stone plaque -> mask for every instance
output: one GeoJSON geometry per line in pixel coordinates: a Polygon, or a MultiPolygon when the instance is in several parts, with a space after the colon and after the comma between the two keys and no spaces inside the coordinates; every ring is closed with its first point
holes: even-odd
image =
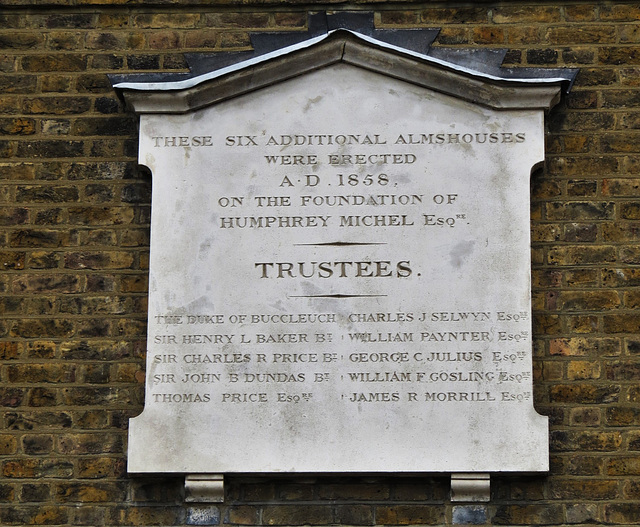
{"type": "Polygon", "coordinates": [[[339,60],[335,63],[182,114],[144,113],[140,120],[140,159],[153,173],[152,224],[146,400],[144,412],[130,422],[129,471],[134,472],[220,473],[529,472],[548,470],[547,419],[534,411],[532,390],[529,183],[531,169],[543,160],[543,111],[539,108],[495,109],[339,60]]]}

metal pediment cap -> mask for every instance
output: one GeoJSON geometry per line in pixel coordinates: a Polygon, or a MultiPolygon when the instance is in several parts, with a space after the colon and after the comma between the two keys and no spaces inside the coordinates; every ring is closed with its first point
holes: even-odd
{"type": "Polygon", "coordinates": [[[369,13],[343,13],[332,15],[318,13],[309,17],[308,32],[258,33],[252,35],[253,51],[187,56],[191,73],[116,75],[109,77],[114,87],[136,113],[185,113],[337,63],[346,63],[496,109],[551,109],[560,99],[562,90],[569,90],[579,70],[556,68],[501,68],[506,51],[502,50],[430,47],[439,29],[381,30],[373,28],[373,15],[369,13]]]}

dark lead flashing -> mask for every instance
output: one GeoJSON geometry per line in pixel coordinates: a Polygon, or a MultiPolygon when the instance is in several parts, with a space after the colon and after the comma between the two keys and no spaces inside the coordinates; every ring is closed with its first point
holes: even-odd
{"type": "Polygon", "coordinates": [[[483,77],[495,81],[508,81],[546,84],[550,82],[561,84],[565,92],[569,92],[577,74],[578,69],[560,68],[533,68],[529,67],[507,68],[501,66],[506,54],[505,49],[431,47],[440,29],[433,28],[399,29],[374,29],[373,12],[343,12],[331,13],[321,12],[308,15],[308,30],[299,32],[268,32],[250,33],[253,50],[212,53],[187,53],[185,58],[190,69],[189,73],[143,73],[120,75],[108,75],[112,84],[118,90],[126,89],[145,91],[165,91],[183,89],[186,84],[193,86],[210,79],[212,73],[241,69],[244,62],[249,66],[263,59],[268,60],[274,55],[285,54],[310,45],[336,32],[344,30],[371,43],[389,48],[399,53],[405,52],[441,66],[467,75],[483,77]]]}

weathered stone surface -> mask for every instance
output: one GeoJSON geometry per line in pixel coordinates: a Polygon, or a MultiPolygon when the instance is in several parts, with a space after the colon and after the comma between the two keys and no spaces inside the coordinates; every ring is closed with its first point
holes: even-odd
{"type": "MultiPolygon", "coordinates": [[[[146,408],[143,414],[130,422],[129,470],[133,472],[446,472],[545,471],[548,465],[546,421],[532,407],[529,217],[529,174],[543,158],[543,115],[536,98],[532,109],[499,112],[431,90],[432,84],[443,81],[447,93],[461,94],[466,87],[451,88],[449,76],[423,83],[411,72],[407,83],[381,74],[382,65],[395,68],[395,59],[379,50],[367,57],[364,48],[347,44],[352,64],[338,63],[283,81],[282,62],[253,73],[250,90],[276,79],[275,85],[224,102],[209,89],[166,100],[166,111],[192,106],[200,109],[184,114],[146,113],[163,98],[134,95],[134,107],[141,106],[140,162],[149,168],[154,177],[146,408]],[[358,67],[374,62],[374,73],[358,67]]],[[[607,218],[614,206],[577,203],[558,212],[558,219],[607,218]]],[[[293,71],[306,67],[298,56],[293,71]]],[[[403,76],[410,68],[403,63],[398,71],[403,76]]]]}

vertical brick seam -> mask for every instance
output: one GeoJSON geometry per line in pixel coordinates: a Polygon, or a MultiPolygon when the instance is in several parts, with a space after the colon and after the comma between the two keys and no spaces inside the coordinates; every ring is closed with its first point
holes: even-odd
{"type": "Polygon", "coordinates": [[[546,165],[532,175],[532,215],[535,385],[536,407],[551,419],[551,471],[548,477],[494,478],[492,502],[474,509],[450,506],[447,477],[390,477],[228,478],[226,503],[220,506],[185,506],[179,478],[136,478],[125,475],[126,422],[143,408],[145,336],[151,178],[136,167],[137,135],[135,117],[125,111],[108,84],[105,74],[184,69],[183,52],[247,49],[249,31],[303,30],[307,5],[267,0],[262,4],[229,0],[216,6],[204,1],[58,1],[5,0],[0,11],[0,256],[3,272],[0,276],[0,400],[3,410],[0,438],[0,525],[332,525],[451,525],[470,518],[482,525],[640,525],[640,360],[640,8],[634,2],[509,2],[470,4],[404,2],[335,4],[335,9],[374,9],[377,27],[442,27],[436,45],[508,48],[507,62],[514,66],[568,66],[582,68],[572,92],[548,117],[546,165]]]}

